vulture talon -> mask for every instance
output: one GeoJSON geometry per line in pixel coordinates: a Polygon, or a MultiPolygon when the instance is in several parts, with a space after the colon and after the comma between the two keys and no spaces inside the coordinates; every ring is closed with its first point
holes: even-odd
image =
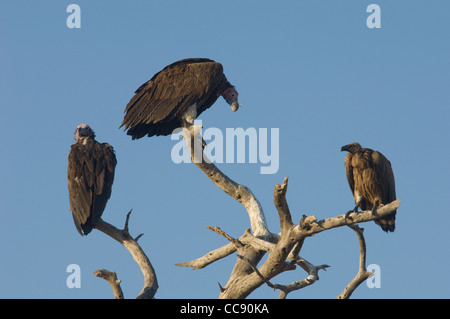
{"type": "Polygon", "coordinates": [[[353,210],[349,210],[345,215],[346,220],[348,217],[349,219],[349,215],[352,213],[353,213],[357,214],[358,212],[358,206],[359,208],[358,204],[353,210]]]}
{"type": "Polygon", "coordinates": [[[348,210],[350,211],[346,212],[345,217],[345,219],[349,219],[351,213],[354,213],[354,210],[348,210]]]}

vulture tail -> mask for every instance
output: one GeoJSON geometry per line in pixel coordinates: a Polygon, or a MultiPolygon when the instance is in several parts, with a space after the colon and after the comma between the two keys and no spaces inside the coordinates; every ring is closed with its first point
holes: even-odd
{"type": "Polygon", "coordinates": [[[383,231],[388,232],[394,232],[395,228],[395,218],[396,212],[395,212],[390,215],[384,218],[375,220],[375,223],[381,227],[383,231]]]}

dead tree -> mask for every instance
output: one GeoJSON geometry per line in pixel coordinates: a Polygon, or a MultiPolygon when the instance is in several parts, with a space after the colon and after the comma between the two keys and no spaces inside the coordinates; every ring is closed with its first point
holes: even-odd
{"type": "MultiPolygon", "coordinates": [[[[193,163],[202,170],[213,183],[244,206],[249,216],[251,229],[246,229],[241,237],[235,239],[218,227],[208,226],[209,229],[226,238],[230,243],[214,250],[197,259],[176,264],[178,266],[200,269],[232,254],[237,251],[237,259],[228,281],[224,287],[220,286],[219,299],[240,299],[245,298],[259,287],[265,284],[280,291],[279,298],[285,298],[290,292],[304,288],[316,282],[319,278],[319,270],[325,270],[329,265],[316,265],[299,256],[305,239],[321,232],[337,227],[348,226],[356,232],[360,246],[359,272],[337,298],[344,299],[349,298],[355,289],[372,274],[366,270],[366,245],[362,228],[355,224],[371,221],[388,215],[399,207],[400,199],[380,207],[376,206],[370,211],[340,215],[318,221],[315,216],[303,216],[296,225],[293,221],[286,198],[289,178],[285,177],[281,185],[275,185],[274,194],[274,202],[279,218],[281,232],[276,234],[269,231],[262,206],[249,188],[233,181],[214,165],[203,153],[204,142],[199,134],[199,127],[192,125],[188,128],[184,128],[184,137],[193,163]],[[287,270],[294,270],[298,266],[306,272],[305,278],[286,285],[272,283],[272,279],[287,270]],[[268,258],[262,265],[258,266],[263,257],[268,252],[268,258]]],[[[128,222],[131,211],[127,216],[124,229],[120,230],[102,220],[97,224],[96,228],[118,241],[128,249],[140,267],[144,277],[144,287],[137,298],[153,298],[158,288],[156,274],[148,258],[137,243],[140,235],[133,239],[128,231],[128,222]]],[[[103,269],[95,272],[95,275],[106,280],[112,287],[115,298],[123,298],[120,282],[115,273],[103,269]]]]}
{"type": "Polygon", "coordinates": [[[336,227],[349,226],[357,232],[360,245],[360,262],[358,274],[347,286],[338,298],[348,298],[359,285],[371,275],[365,268],[365,260],[366,248],[362,230],[355,224],[374,220],[388,215],[398,208],[400,200],[375,208],[371,211],[365,211],[357,213],[351,213],[347,217],[343,214],[330,218],[318,220],[313,216],[304,216],[296,225],[292,220],[286,197],[288,184],[287,176],[281,185],[276,185],[274,191],[274,203],[277,210],[280,222],[281,233],[275,235],[269,231],[262,207],[250,189],[233,181],[215,166],[205,155],[202,150],[205,144],[198,133],[200,128],[194,125],[184,129],[184,137],[193,162],[202,170],[213,183],[244,206],[248,213],[251,227],[251,231],[247,229],[242,236],[236,239],[231,237],[218,227],[207,227],[225,237],[230,243],[194,260],[176,264],[180,266],[200,269],[237,251],[238,255],[234,268],[226,285],[220,288],[219,299],[235,299],[246,298],[249,294],[262,285],[266,284],[275,289],[280,290],[279,298],[285,298],[289,292],[303,288],[312,284],[318,279],[318,270],[327,269],[328,265],[314,265],[300,256],[300,252],[305,239],[316,234],[336,227]],[[274,284],[270,281],[282,272],[295,269],[299,265],[307,274],[306,278],[287,285],[274,284]],[[262,265],[257,267],[265,253],[269,254],[267,259],[262,265]]]}
{"type": "MultiPolygon", "coordinates": [[[[131,211],[127,214],[124,229],[119,229],[112,225],[100,219],[95,228],[103,232],[123,245],[131,254],[133,258],[139,266],[144,276],[144,286],[143,288],[137,297],[137,299],[152,299],[156,293],[158,288],[158,284],[155,271],[149,259],[137,242],[138,240],[143,234],[141,234],[134,238],[130,235],[128,225],[131,211]]],[[[113,291],[115,299],[122,299],[124,298],[120,284],[120,280],[117,279],[116,273],[103,269],[94,272],[95,276],[105,279],[110,285],[113,291]]]]}

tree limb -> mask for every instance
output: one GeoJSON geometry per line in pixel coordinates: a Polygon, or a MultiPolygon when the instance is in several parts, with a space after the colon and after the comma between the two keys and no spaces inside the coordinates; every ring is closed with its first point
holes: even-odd
{"type": "MultiPolygon", "coordinates": [[[[191,267],[195,270],[203,268],[214,262],[219,260],[232,254],[237,250],[235,245],[233,243],[229,243],[208,253],[203,256],[188,262],[177,263],[176,266],[187,267],[191,267]]],[[[244,244],[253,246],[257,250],[269,251],[275,247],[274,242],[278,241],[278,234],[271,234],[271,238],[262,237],[266,239],[259,238],[261,237],[256,237],[251,234],[249,229],[246,229],[244,235],[238,238],[239,241],[244,244]]],[[[207,227],[210,229],[210,226],[207,227]]]]}
{"type": "Polygon", "coordinates": [[[152,299],[156,293],[158,285],[156,274],[148,258],[142,249],[136,241],[142,234],[135,239],[132,238],[128,231],[128,223],[131,212],[131,210],[127,215],[125,226],[123,230],[121,230],[101,219],[99,221],[96,225],[95,228],[101,231],[114,239],[123,245],[131,254],[133,258],[139,266],[144,276],[144,287],[136,298],[139,299],[152,299]]]}
{"type": "Polygon", "coordinates": [[[364,229],[356,225],[349,225],[349,227],[355,231],[358,237],[360,248],[360,254],[359,269],[357,274],[351,282],[346,286],[341,294],[336,298],[341,299],[348,299],[360,284],[374,274],[366,270],[366,246],[365,239],[363,235],[364,229]]]}
{"type": "Polygon", "coordinates": [[[192,267],[194,270],[201,269],[216,261],[226,257],[232,254],[236,251],[236,246],[232,243],[228,244],[208,253],[201,257],[188,262],[183,262],[175,264],[176,266],[185,267],[192,267]]]}
{"type": "Polygon", "coordinates": [[[115,300],[116,299],[124,299],[124,296],[122,290],[120,286],[121,281],[117,279],[117,276],[115,272],[111,272],[105,269],[100,269],[102,270],[95,270],[94,275],[98,277],[106,280],[110,285],[113,291],[115,300]]]}
{"type": "Polygon", "coordinates": [[[373,210],[341,215],[318,221],[315,216],[303,216],[298,225],[293,223],[286,197],[288,182],[287,176],[281,185],[276,184],[274,192],[274,203],[279,216],[281,232],[278,236],[269,232],[262,208],[259,202],[248,188],[236,183],[219,170],[203,153],[201,138],[196,134],[200,131],[196,125],[183,128],[184,138],[191,153],[191,159],[208,177],[212,182],[226,193],[241,203],[247,209],[253,234],[248,231],[237,240],[228,235],[217,227],[211,229],[228,239],[230,243],[203,256],[190,262],[181,263],[177,266],[189,266],[195,269],[203,268],[213,262],[238,251],[238,257],[235,266],[225,287],[220,286],[220,293],[219,298],[229,298],[233,299],[244,298],[264,283],[281,290],[280,298],[285,298],[289,292],[308,286],[318,280],[318,271],[329,266],[327,265],[314,266],[298,256],[298,255],[306,238],[326,230],[338,227],[371,221],[388,215],[398,208],[400,200],[382,206],[373,210]],[[282,272],[295,268],[295,264],[300,266],[309,274],[306,279],[287,285],[273,285],[270,280],[282,272]],[[264,264],[258,268],[256,267],[266,252],[270,253],[264,264]],[[288,258],[292,262],[286,262],[288,258]]]}
{"type": "Polygon", "coordinates": [[[286,196],[287,189],[288,183],[288,177],[285,177],[283,181],[282,185],[275,184],[274,197],[274,203],[277,209],[279,215],[281,231],[283,232],[287,232],[289,228],[293,225],[290,211],[287,203],[286,196]]]}
{"type": "Polygon", "coordinates": [[[303,259],[298,260],[296,263],[300,265],[304,269],[308,272],[308,277],[302,280],[291,283],[286,285],[276,284],[271,283],[268,279],[264,277],[258,269],[252,265],[251,265],[249,260],[243,256],[239,255],[237,256],[242,259],[247,261],[255,272],[267,285],[275,290],[277,289],[281,291],[280,292],[279,299],[285,299],[290,292],[301,289],[312,284],[316,281],[319,280],[318,271],[322,269],[325,270],[330,266],[326,265],[315,266],[303,259]]]}
{"type": "Polygon", "coordinates": [[[304,224],[300,223],[294,227],[294,232],[296,237],[301,238],[308,237],[329,229],[343,226],[372,221],[376,219],[386,217],[398,208],[401,201],[400,200],[396,200],[388,204],[379,207],[376,211],[368,210],[356,213],[351,213],[349,218],[345,218],[345,214],[339,215],[335,217],[328,218],[318,221],[311,216],[307,216],[311,219],[304,224]]]}
{"type": "Polygon", "coordinates": [[[268,229],[264,213],[261,205],[249,188],[243,185],[237,183],[224,174],[216,165],[209,160],[202,150],[202,139],[198,136],[199,128],[197,125],[191,125],[187,128],[183,128],[183,137],[187,144],[187,147],[191,154],[191,159],[194,164],[201,169],[212,182],[227,194],[235,199],[245,207],[249,216],[252,231],[255,236],[269,236],[270,232],[268,229]]]}
{"type": "MultiPolygon", "coordinates": [[[[192,162],[203,171],[212,182],[227,194],[235,199],[244,206],[247,211],[250,221],[251,230],[255,236],[271,237],[271,233],[268,229],[264,213],[261,205],[248,187],[239,184],[232,180],[227,176],[212,163],[203,152],[203,146],[202,139],[198,134],[200,126],[195,125],[190,125],[187,127],[183,127],[183,136],[191,155],[192,162]]],[[[230,286],[235,286],[239,281],[241,277],[253,271],[246,262],[238,259],[227,283],[221,290],[219,298],[228,298],[227,295],[230,286]]],[[[256,250],[249,245],[243,248],[246,251],[245,256],[255,264],[258,264],[265,253],[264,251],[256,250]]]]}

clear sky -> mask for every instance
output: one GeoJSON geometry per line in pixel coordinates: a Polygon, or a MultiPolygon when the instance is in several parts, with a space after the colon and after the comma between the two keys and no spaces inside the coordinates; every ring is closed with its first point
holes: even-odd
{"type": "MultiPolygon", "coordinates": [[[[132,235],[145,234],[139,241],[155,268],[160,286],[156,298],[216,298],[219,293],[218,281],[224,286],[236,259],[235,254],[202,270],[176,267],[174,263],[189,261],[227,243],[225,239],[206,229],[207,225],[217,226],[237,238],[250,226],[245,208],[217,188],[193,163],[174,164],[170,152],[177,142],[165,137],[143,138],[134,142],[119,128],[126,105],[140,85],[169,63],[188,57],[207,57],[222,63],[229,81],[236,86],[242,106],[235,114],[222,98],[201,115],[204,128],[279,128],[279,170],[274,174],[260,174],[261,162],[217,164],[230,178],[249,187],[261,202],[271,231],[279,232],[279,221],[273,202],[273,186],[289,176],[288,200],[294,221],[313,213],[320,219],[340,215],[355,206],[346,178],[341,146],[356,141],[387,156],[393,165],[399,204],[396,232],[387,234],[372,222],[364,225],[368,252],[367,263],[381,266],[381,288],[369,288],[363,283],[354,294],[353,298],[450,298],[449,243],[450,149],[449,145],[450,95],[450,3],[446,1],[149,1],[1,1],[0,6],[0,131],[2,138],[0,174],[0,298],[112,298],[110,285],[91,274],[102,267],[117,272],[126,298],[134,298],[143,286],[142,274],[126,249],[96,229],[87,237],[78,236],[70,214],[67,184],[67,158],[76,125],[87,122],[96,132],[98,140],[115,146],[118,162],[112,195],[102,218],[121,229],[127,212],[133,207],[130,228],[132,235]],[[73,2],[81,7],[81,29],[66,27],[67,8],[73,2]],[[68,289],[66,267],[75,263],[81,268],[81,288],[68,289]],[[381,28],[368,28],[366,7],[375,2],[381,9],[381,28]]],[[[355,233],[347,228],[339,228],[307,239],[300,255],[314,264],[327,264],[331,266],[314,285],[290,294],[288,298],[335,298],[356,273],[360,253],[355,233]]],[[[306,277],[304,270],[298,269],[271,280],[283,285],[306,277]]],[[[277,298],[279,293],[264,285],[249,298],[277,298]]]]}

